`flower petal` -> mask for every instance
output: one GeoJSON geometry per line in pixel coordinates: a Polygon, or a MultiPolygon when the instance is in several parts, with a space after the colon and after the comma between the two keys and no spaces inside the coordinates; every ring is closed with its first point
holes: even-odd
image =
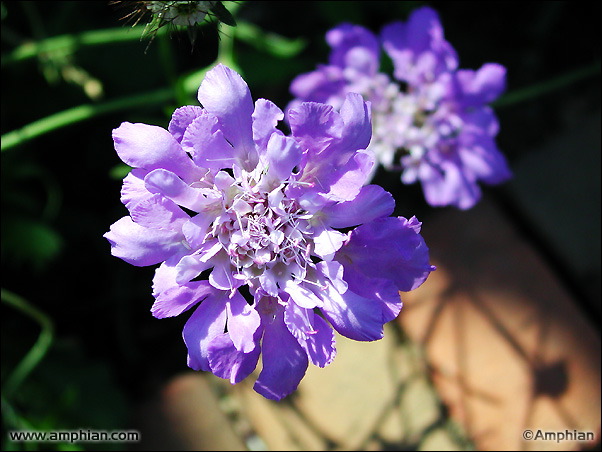
{"type": "Polygon", "coordinates": [[[284,113],[271,101],[264,99],[258,99],[255,103],[255,108],[252,116],[253,122],[252,126],[253,134],[253,138],[257,146],[260,151],[265,149],[270,138],[274,133],[281,134],[283,133],[276,128],[278,122],[284,119],[284,113]]]}
{"type": "Polygon", "coordinates": [[[137,203],[130,206],[130,216],[135,223],[141,226],[154,229],[161,229],[177,231],[181,231],[182,226],[190,217],[179,207],[172,201],[164,197],[160,194],[153,194],[153,195],[141,200],[137,203]]]}
{"type": "Polygon", "coordinates": [[[326,40],[332,49],[329,60],[330,64],[336,66],[343,68],[353,68],[363,74],[370,76],[374,75],[377,71],[380,64],[379,57],[380,52],[378,39],[367,29],[358,25],[353,25],[348,23],[344,23],[328,31],[326,35],[326,40]]]}
{"type": "Polygon", "coordinates": [[[480,106],[491,102],[497,99],[504,91],[506,87],[506,68],[499,64],[489,63],[484,65],[478,71],[466,70],[459,70],[456,74],[457,79],[461,86],[463,96],[462,97],[463,104],[467,107],[472,106],[480,106]]]}
{"type": "Polygon", "coordinates": [[[230,143],[225,139],[217,118],[203,109],[203,113],[196,117],[186,130],[182,142],[183,149],[190,153],[195,163],[201,167],[217,170],[230,167],[231,168],[236,161],[236,151],[230,143]]]}
{"type": "Polygon", "coordinates": [[[153,316],[160,319],[163,318],[176,316],[186,311],[210,295],[215,289],[209,285],[207,281],[192,281],[182,285],[178,285],[158,294],[151,310],[153,316]]]}
{"type": "Polygon", "coordinates": [[[300,344],[305,350],[309,358],[313,364],[320,367],[324,367],[332,362],[336,355],[335,340],[334,333],[331,327],[319,316],[314,314],[313,310],[299,307],[296,303],[288,303],[284,315],[284,320],[287,327],[300,344]]]}
{"type": "Polygon", "coordinates": [[[259,339],[256,339],[256,345],[252,351],[248,353],[244,353],[236,349],[229,334],[223,333],[215,337],[210,343],[208,347],[208,360],[211,370],[216,376],[229,380],[231,384],[236,384],[242,381],[253,372],[257,365],[260,353],[259,339]]]}
{"type": "Polygon", "coordinates": [[[208,356],[208,346],[215,337],[224,333],[226,324],[226,301],[227,297],[225,293],[216,291],[207,296],[194,312],[186,323],[183,329],[183,338],[188,350],[188,366],[195,370],[210,371],[208,356]]]}
{"type": "Polygon", "coordinates": [[[369,151],[357,151],[349,161],[341,167],[333,166],[329,174],[324,167],[324,170],[320,175],[320,181],[327,190],[323,190],[327,199],[338,201],[348,201],[356,198],[369,177],[375,164],[375,157],[373,153],[369,151]]]}
{"type": "Polygon", "coordinates": [[[212,198],[208,198],[206,189],[193,188],[187,184],[174,173],[164,169],[155,169],[147,174],[144,179],[146,188],[153,193],[159,193],[181,206],[194,211],[200,212],[216,200],[212,198]]]}
{"type": "Polygon", "coordinates": [[[296,390],[308,367],[308,358],[305,351],[288,329],[284,323],[283,314],[283,309],[279,308],[272,319],[265,321],[265,328],[262,343],[262,359],[263,367],[254,385],[254,390],[268,399],[280,400],[296,390]]]}
{"type": "Polygon", "coordinates": [[[116,151],[120,158],[128,165],[135,168],[142,168],[148,171],[159,168],[170,170],[189,182],[201,176],[200,170],[194,164],[175,138],[166,130],[160,127],[139,123],[124,122],[118,128],[113,130],[113,138],[116,151]]]}
{"type": "Polygon", "coordinates": [[[387,287],[382,285],[383,281],[392,281],[398,290],[405,291],[413,290],[423,283],[434,268],[429,263],[429,256],[428,249],[422,237],[419,233],[421,224],[414,216],[409,220],[402,217],[391,217],[378,219],[360,226],[353,230],[348,241],[339,251],[335,257],[345,268],[344,278],[347,282],[351,291],[368,298],[375,298],[375,288],[387,287]]]}
{"type": "Polygon", "coordinates": [[[171,256],[186,250],[181,241],[183,237],[180,231],[161,229],[153,229],[142,226],[133,222],[129,216],[120,219],[111,226],[110,231],[103,235],[111,243],[111,254],[116,257],[120,258],[130,264],[137,266],[147,266],[156,264],[166,260],[171,256]]]}
{"type": "Polygon", "coordinates": [[[285,290],[294,302],[301,307],[306,308],[313,309],[311,308],[322,306],[322,300],[318,297],[310,290],[303,286],[299,283],[292,280],[287,281],[285,286],[285,290]]]}
{"type": "Polygon", "coordinates": [[[252,128],[252,117],[254,106],[248,86],[239,74],[222,64],[218,64],[215,68],[208,71],[198,91],[198,99],[206,110],[217,117],[224,136],[233,146],[242,168],[249,171],[255,168],[258,158],[253,139],[252,128]]]}
{"type": "Polygon", "coordinates": [[[392,320],[399,314],[402,305],[400,297],[397,303],[381,301],[362,297],[349,290],[343,294],[339,294],[330,284],[323,298],[325,304],[320,310],[329,321],[337,332],[349,338],[360,341],[371,341],[381,339],[384,334],[384,324],[392,320]]]}
{"type": "Polygon", "coordinates": [[[207,281],[195,281],[180,285],[176,282],[177,270],[175,264],[179,261],[172,257],[158,267],[153,278],[153,295],[156,300],[151,309],[151,314],[157,318],[174,317],[185,311],[186,311],[205,298],[214,289],[209,285],[207,281]]]}
{"type": "Polygon", "coordinates": [[[432,80],[440,73],[448,70],[452,71],[456,69],[458,64],[458,57],[452,46],[445,40],[442,26],[436,11],[428,7],[422,7],[413,11],[406,23],[398,22],[393,22],[384,27],[381,33],[383,46],[393,61],[395,70],[394,74],[397,79],[412,83],[419,83],[423,80],[432,80]],[[430,63],[425,64],[425,55],[430,63]]]}
{"type": "Polygon", "coordinates": [[[318,256],[327,261],[330,261],[334,255],[341,247],[346,237],[346,235],[340,232],[330,229],[324,229],[314,237],[314,253],[318,256]]]}
{"type": "Polygon", "coordinates": [[[293,170],[300,163],[302,152],[298,144],[294,138],[285,136],[278,134],[273,134],[270,138],[267,147],[267,158],[269,165],[269,173],[277,178],[281,180],[286,180],[290,177],[293,170]]]}
{"type": "Polygon", "coordinates": [[[428,164],[421,165],[420,170],[420,179],[425,198],[428,204],[432,206],[454,206],[460,209],[465,210],[471,208],[478,202],[481,197],[482,192],[475,179],[471,177],[468,171],[463,171],[461,164],[455,161],[449,160],[441,163],[435,167],[428,164]]]}
{"type": "Polygon", "coordinates": [[[204,271],[214,266],[215,264],[212,259],[222,248],[221,244],[216,239],[202,244],[193,254],[187,255],[182,257],[175,267],[176,271],[176,284],[185,284],[198,276],[204,271]]]}
{"type": "Polygon", "coordinates": [[[372,134],[372,129],[370,107],[370,102],[365,102],[362,96],[356,93],[348,93],[340,110],[340,114],[344,124],[341,142],[336,146],[344,151],[349,152],[366,149],[370,142],[372,134]]]}
{"type": "Polygon", "coordinates": [[[198,106],[184,106],[175,110],[169,123],[168,130],[178,142],[182,142],[182,139],[187,128],[194,120],[196,118],[202,114],[204,110],[198,106]]]}
{"type": "Polygon", "coordinates": [[[344,125],[343,121],[340,115],[334,111],[332,106],[311,102],[303,102],[297,108],[293,109],[288,112],[289,121],[293,136],[297,139],[303,150],[307,149],[309,158],[316,156],[326,149],[332,142],[337,142],[341,139],[341,135],[344,125]]]}
{"type": "Polygon", "coordinates": [[[142,200],[146,199],[153,196],[146,188],[144,182],[144,178],[148,171],[143,169],[133,168],[123,180],[123,184],[121,190],[121,202],[129,209],[134,205],[142,200]]]}
{"type": "MultiPolygon", "coordinates": [[[[343,101],[346,82],[342,68],[322,65],[315,71],[299,75],[293,79],[289,89],[291,93],[299,99],[306,101],[326,103],[331,105],[336,109],[340,108],[343,101]]],[[[289,112],[299,107],[301,102],[294,100],[287,108],[287,122],[289,119],[289,112]]]]}
{"type": "Polygon", "coordinates": [[[344,228],[354,226],[374,220],[381,217],[387,217],[393,213],[395,206],[395,201],[391,194],[378,185],[367,185],[362,187],[358,195],[354,198],[348,201],[328,205],[321,210],[324,215],[324,224],[334,228],[344,228]]]}
{"type": "Polygon", "coordinates": [[[182,231],[189,246],[193,249],[199,249],[204,245],[207,232],[209,227],[214,220],[216,216],[204,212],[196,215],[183,224],[182,231]]]}
{"type": "Polygon", "coordinates": [[[243,285],[244,281],[233,278],[232,266],[229,259],[230,258],[218,256],[212,260],[214,268],[209,276],[209,281],[212,286],[222,290],[232,290],[243,285]]]}
{"type": "Polygon", "coordinates": [[[250,353],[255,347],[254,335],[260,324],[260,316],[254,307],[250,306],[242,295],[236,290],[233,296],[227,301],[227,324],[228,332],[236,349],[243,353],[250,353]]]}

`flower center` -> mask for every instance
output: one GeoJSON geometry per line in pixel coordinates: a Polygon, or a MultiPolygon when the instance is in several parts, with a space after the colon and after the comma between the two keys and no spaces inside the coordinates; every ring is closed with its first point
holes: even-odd
{"type": "Polygon", "coordinates": [[[301,208],[296,200],[287,198],[283,190],[284,184],[269,192],[262,190],[254,180],[250,179],[244,183],[239,180],[226,190],[222,190],[224,202],[224,211],[216,219],[210,228],[209,239],[217,238],[229,257],[234,277],[252,286],[256,284],[255,279],[268,272],[275,282],[284,283],[293,274],[300,278],[304,276],[312,245],[311,236],[313,229],[309,222],[311,215],[301,208]]]}
{"type": "Polygon", "coordinates": [[[373,134],[369,149],[373,151],[382,165],[389,170],[403,170],[408,159],[417,163],[426,158],[429,152],[449,153],[455,149],[457,136],[461,133],[462,120],[447,108],[443,101],[441,88],[434,84],[405,92],[394,82],[382,79],[377,83],[372,83],[363,94],[365,98],[372,101],[373,134]]]}

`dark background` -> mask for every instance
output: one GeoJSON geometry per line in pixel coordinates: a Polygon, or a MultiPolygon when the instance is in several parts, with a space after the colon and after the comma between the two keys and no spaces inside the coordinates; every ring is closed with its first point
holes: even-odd
{"type": "MultiPolygon", "coordinates": [[[[44,312],[54,325],[55,339],[47,355],[8,401],[18,416],[38,429],[90,427],[112,429],[127,427],[131,407],[157,390],[163,381],[186,367],[186,350],[180,335],[187,316],[158,320],[150,315],[152,268],[135,268],[110,255],[110,246],[102,236],[126,211],[119,201],[120,177],[114,176],[120,162],[114,150],[110,132],[124,120],[166,126],[180,99],[117,111],[61,128],[2,152],[2,287],[44,312]]],[[[233,56],[256,99],[264,96],[283,108],[291,100],[287,85],[297,74],[313,70],[318,63],[327,63],[329,49],[324,40],[325,32],[344,20],[360,24],[376,32],[390,20],[405,20],[412,9],[426,3],[439,11],[447,40],[456,48],[462,68],[476,69],[486,62],[502,63],[508,70],[508,93],[526,92],[524,99],[496,108],[501,126],[498,142],[516,175],[511,183],[485,189],[547,261],[598,329],[600,310],[600,59],[599,16],[590,2],[243,2],[235,18],[291,39],[303,38],[306,46],[292,58],[282,58],[242,40],[235,40],[233,56]]],[[[69,55],[47,55],[2,65],[2,135],[46,116],[82,104],[107,101],[172,86],[179,76],[212,64],[217,57],[220,34],[230,33],[233,28],[207,25],[199,29],[193,46],[186,33],[171,33],[170,38],[81,46],[69,55]],[[103,84],[103,98],[92,102],[77,84],[66,82],[60,71],[66,66],[80,67],[103,84]]],[[[26,41],[99,29],[125,27],[122,7],[104,2],[33,2],[2,2],[2,59],[26,41]]],[[[35,321],[2,302],[2,383],[33,344],[41,330],[35,321]]],[[[378,181],[396,196],[399,215],[417,215],[425,224],[432,209],[425,204],[418,186],[400,186],[397,175],[379,174],[378,181]]]]}

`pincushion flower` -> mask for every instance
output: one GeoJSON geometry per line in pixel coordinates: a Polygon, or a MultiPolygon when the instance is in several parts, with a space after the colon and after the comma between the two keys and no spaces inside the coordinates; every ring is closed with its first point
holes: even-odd
{"type": "Polygon", "coordinates": [[[249,89],[239,74],[221,64],[208,72],[197,93],[201,106],[183,106],[174,112],[167,130],[153,125],[124,123],[112,132],[117,155],[133,169],[124,180],[120,198],[130,212],[111,226],[106,235],[113,255],[135,266],[159,265],[154,274],[152,315],[159,318],[176,316],[196,306],[183,329],[189,366],[238,383],[253,372],[261,355],[262,368],[253,388],[265,397],[278,400],[296,390],[310,362],[322,368],[332,362],[336,354],[334,330],[351,339],[369,341],[383,337],[383,325],[397,316],[402,306],[399,291],[410,291],[424,282],[432,268],[417,218],[390,217],[395,206],[391,195],[378,186],[365,184],[375,159],[366,149],[370,139],[371,128],[368,104],[357,94],[348,94],[338,113],[329,105],[305,102],[289,113],[292,134],[288,137],[276,127],[285,115],[275,104],[262,98],[253,103],[249,89]]]}
{"type": "Polygon", "coordinates": [[[349,92],[359,93],[372,104],[373,135],[368,149],[374,152],[380,164],[387,170],[401,170],[401,181],[406,184],[420,182],[427,202],[433,206],[455,206],[461,209],[469,209],[481,198],[480,182],[491,185],[503,182],[511,176],[506,160],[494,141],[500,127],[492,109],[488,105],[504,91],[506,70],[500,64],[487,63],[476,71],[458,68],[458,57],[452,46],[446,41],[438,15],[432,8],[424,7],[414,11],[406,23],[397,21],[384,26],[379,37],[363,27],[345,23],[329,31],[325,37],[331,48],[329,64],[318,66],[316,71],[300,75],[293,80],[290,89],[296,99],[291,104],[291,108],[304,101],[324,102],[339,108],[349,92]],[[392,60],[394,67],[393,77],[379,71],[381,46],[392,60]]]}

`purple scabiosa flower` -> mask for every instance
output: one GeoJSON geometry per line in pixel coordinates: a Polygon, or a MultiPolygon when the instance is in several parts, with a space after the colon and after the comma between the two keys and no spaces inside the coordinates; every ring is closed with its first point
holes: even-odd
{"type": "Polygon", "coordinates": [[[276,127],[285,114],[273,103],[262,98],[253,103],[249,89],[239,74],[220,64],[208,72],[197,93],[201,106],[184,106],[175,111],[167,130],[152,125],[124,123],[112,132],[117,155],[133,169],[124,180],[121,199],[130,213],[112,225],[106,235],[113,255],[138,267],[159,264],[154,277],[152,314],[158,318],[172,317],[196,307],[183,328],[183,338],[188,350],[188,365],[195,370],[209,371],[236,384],[253,372],[261,354],[262,368],[253,388],[267,398],[278,400],[295,391],[310,362],[323,368],[335,358],[335,330],[351,339],[369,341],[383,337],[383,324],[397,317],[402,305],[398,291],[409,291],[421,285],[433,269],[417,218],[390,217],[395,207],[392,196],[377,185],[364,185],[375,161],[371,152],[365,150],[371,137],[369,107],[359,94],[349,94],[338,112],[326,104],[303,102],[289,112],[292,135],[287,136],[276,127]]]}
{"type": "Polygon", "coordinates": [[[344,23],[326,33],[326,39],[332,50],[328,65],[319,65],[316,71],[300,75],[293,80],[290,89],[295,98],[290,105],[290,109],[305,101],[325,102],[339,109],[348,93],[358,93],[371,103],[373,134],[368,149],[374,152],[378,161],[385,169],[401,171],[401,181],[406,184],[420,182],[427,202],[433,206],[455,206],[461,209],[471,208],[482,197],[479,183],[498,184],[508,179],[511,174],[503,154],[498,149],[494,140],[500,127],[493,111],[488,105],[505,90],[505,68],[499,64],[487,63],[477,71],[458,69],[458,59],[455,51],[445,38],[438,14],[430,8],[424,7],[414,11],[406,23],[398,21],[385,25],[379,37],[361,26],[344,23]],[[381,45],[392,60],[394,67],[393,78],[379,71],[381,45]]]}

